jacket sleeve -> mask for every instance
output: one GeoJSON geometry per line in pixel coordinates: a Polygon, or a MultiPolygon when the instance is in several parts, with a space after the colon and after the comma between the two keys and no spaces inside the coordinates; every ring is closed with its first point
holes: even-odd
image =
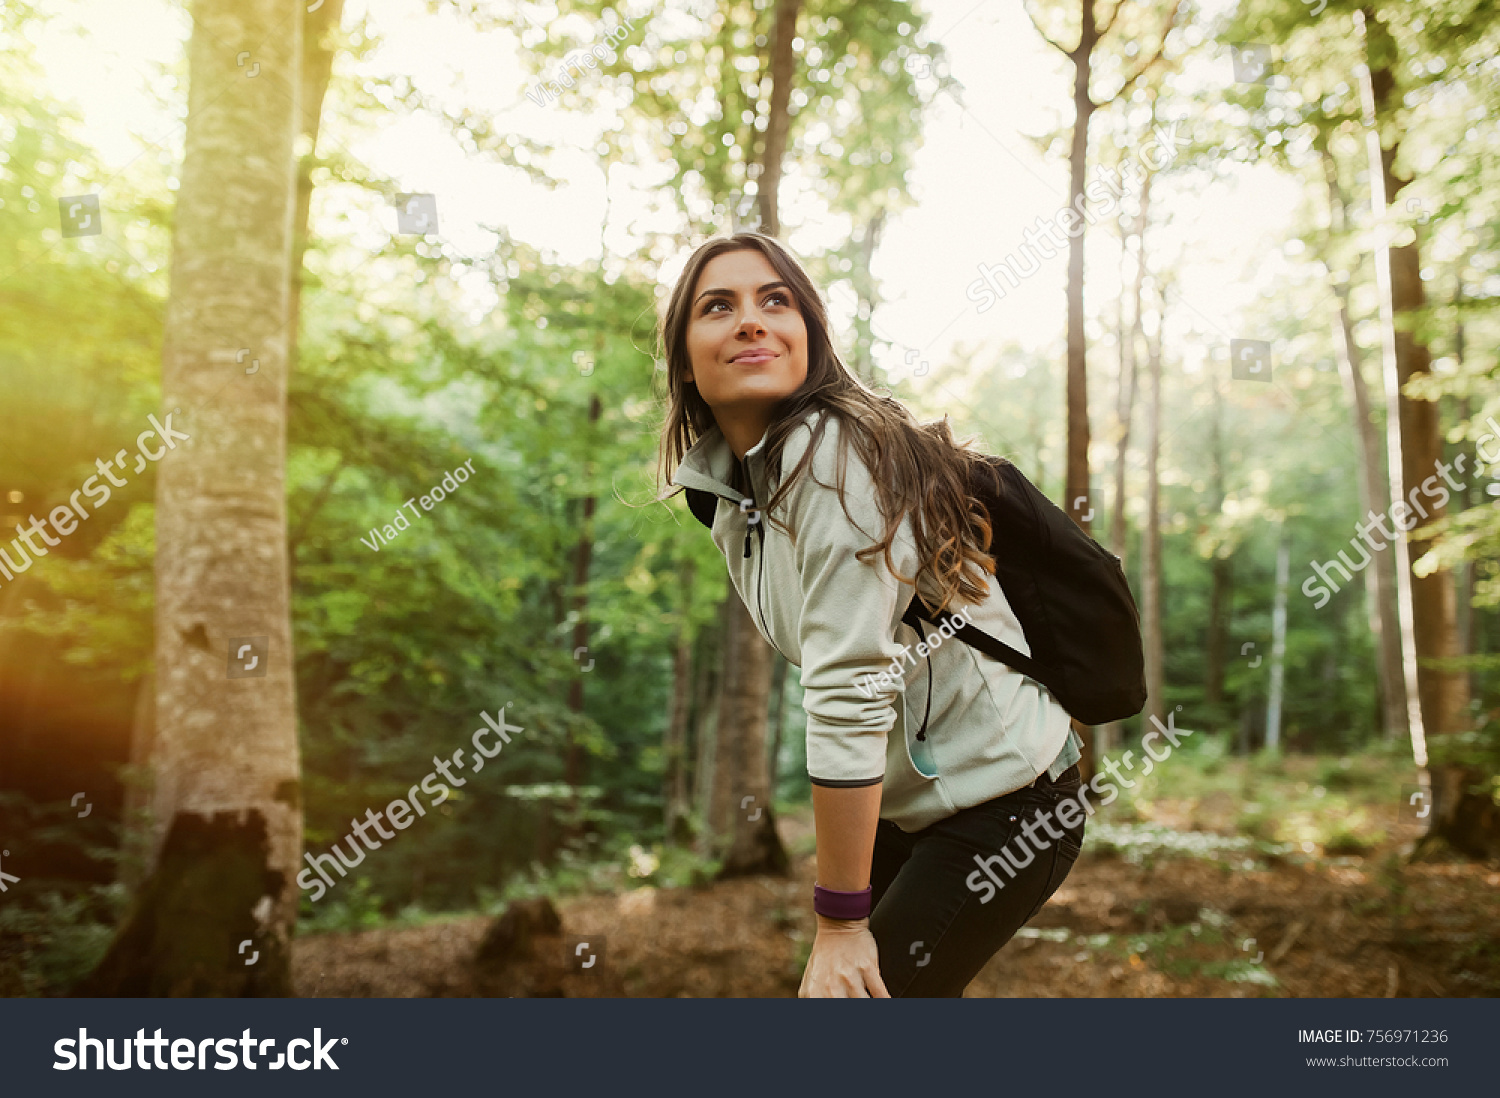
{"type": "MultiPolygon", "coordinates": [[[[815,785],[871,785],[884,777],[888,733],[895,722],[894,698],[905,689],[904,673],[916,660],[915,650],[896,643],[894,630],[913,594],[912,585],[900,583],[886,566],[882,555],[859,561],[854,553],[873,544],[883,526],[872,480],[856,449],[848,447],[844,467],[847,516],[836,492],[840,421],[831,414],[812,460],[787,495],[787,515],[795,535],[794,552],[801,589],[799,633],[806,718],[807,771],[815,785]]],[[[903,523],[891,548],[896,568],[909,577],[915,573],[916,555],[908,521],[903,523]]],[[[782,470],[791,471],[805,452],[812,432],[806,423],[789,436],[783,451],[782,470]]]]}

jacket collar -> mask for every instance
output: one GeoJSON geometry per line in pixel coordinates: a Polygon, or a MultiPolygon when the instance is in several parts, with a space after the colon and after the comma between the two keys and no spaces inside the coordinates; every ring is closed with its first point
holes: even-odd
{"type": "MultiPolygon", "coordinates": [[[[735,456],[720,428],[716,424],[689,447],[672,478],[673,485],[707,491],[737,504],[744,497],[731,486],[735,456]]],[[[744,461],[754,491],[759,491],[764,482],[764,453],[767,439],[764,435],[746,454],[744,461]]]]}

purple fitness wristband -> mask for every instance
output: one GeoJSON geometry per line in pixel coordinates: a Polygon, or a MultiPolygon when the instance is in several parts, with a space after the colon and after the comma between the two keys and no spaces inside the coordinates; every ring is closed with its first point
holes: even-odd
{"type": "Polygon", "coordinates": [[[814,909],[816,914],[829,918],[847,920],[856,920],[868,917],[871,912],[872,889],[868,887],[858,891],[844,891],[829,889],[815,884],[814,893],[814,909]]]}

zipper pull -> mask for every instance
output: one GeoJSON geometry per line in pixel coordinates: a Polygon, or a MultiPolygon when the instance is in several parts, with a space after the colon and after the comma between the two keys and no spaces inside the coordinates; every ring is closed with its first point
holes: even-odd
{"type": "Polygon", "coordinates": [[[743,558],[748,560],[751,556],[751,531],[759,516],[754,511],[754,500],[748,497],[741,500],[739,506],[740,512],[747,517],[747,526],[744,545],[743,558]]]}

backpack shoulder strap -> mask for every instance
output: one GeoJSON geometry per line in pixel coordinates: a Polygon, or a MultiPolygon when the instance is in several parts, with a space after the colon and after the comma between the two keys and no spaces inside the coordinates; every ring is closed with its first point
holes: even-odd
{"type": "Polygon", "coordinates": [[[1036,661],[994,637],[965,622],[954,614],[944,617],[926,605],[920,596],[914,595],[902,620],[922,637],[926,635],[918,623],[924,621],[937,626],[948,623],[956,638],[1030,678],[1042,681],[1043,670],[1036,661]]]}

